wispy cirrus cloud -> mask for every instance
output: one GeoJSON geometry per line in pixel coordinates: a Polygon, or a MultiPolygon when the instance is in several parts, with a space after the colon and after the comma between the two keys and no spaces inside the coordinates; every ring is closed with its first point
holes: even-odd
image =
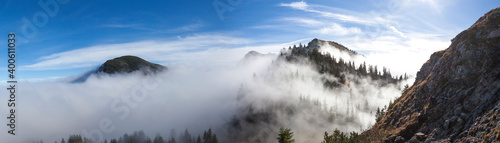
{"type": "Polygon", "coordinates": [[[279,4],[279,6],[290,7],[294,9],[301,10],[307,12],[314,13],[318,14],[323,17],[328,18],[334,19],[347,22],[351,22],[361,24],[368,25],[372,25],[377,23],[371,19],[373,18],[367,17],[362,17],[350,15],[346,15],[344,14],[331,12],[327,11],[323,11],[315,9],[315,7],[319,7],[314,5],[310,5],[303,1],[299,1],[301,2],[283,3],[279,4]]]}
{"type": "Polygon", "coordinates": [[[360,29],[356,27],[344,27],[336,23],[331,23],[330,25],[322,28],[318,30],[313,30],[314,33],[324,34],[339,35],[343,36],[344,35],[353,35],[362,33],[361,29],[360,29]]]}
{"type": "Polygon", "coordinates": [[[102,27],[113,28],[131,28],[140,26],[140,24],[104,24],[106,25],[102,25],[102,27]]]}
{"type": "Polygon", "coordinates": [[[133,55],[138,56],[150,61],[163,64],[190,64],[194,65],[199,64],[207,64],[217,66],[235,65],[247,52],[254,50],[263,53],[277,53],[282,47],[289,46],[289,44],[268,44],[252,46],[247,46],[257,41],[251,39],[239,38],[234,36],[221,34],[199,34],[197,35],[164,40],[150,40],[116,44],[104,44],[81,48],[53,54],[38,58],[38,62],[26,65],[20,67],[24,70],[58,70],[80,68],[89,68],[101,64],[106,60],[125,55],[133,55]]]}
{"type": "Polygon", "coordinates": [[[66,69],[86,67],[90,67],[112,58],[125,55],[135,55],[152,60],[162,61],[164,56],[185,51],[202,51],[215,48],[219,45],[235,45],[249,43],[250,39],[237,38],[224,35],[194,35],[175,40],[158,41],[150,40],[117,44],[109,44],[97,45],[53,54],[39,58],[37,63],[22,66],[23,70],[43,70],[66,69]]]}
{"type": "MultiPolygon", "coordinates": [[[[306,18],[304,17],[290,17],[282,18],[299,23],[316,26],[316,34],[325,34],[326,31],[333,32],[334,29],[344,29],[338,27],[350,28],[353,32],[358,34],[389,33],[404,37],[405,37],[405,31],[410,30],[414,30],[411,32],[418,32],[424,29],[433,29],[430,31],[438,31],[443,32],[441,27],[437,26],[417,17],[412,17],[411,13],[404,11],[404,8],[411,8],[413,2],[396,2],[398,1],[391,2],[385,7],[380,5],[380,10],[362,13],[334,7],[324,6],[326,5],[309,4],[303,1],[296,1],[298,2],[284,3],[279,4],[279,6],[288,7],[296,10],[300,10],[312,14],[306,18]],[[404,31],[401,30],[401,25],[404,25],[404,31]],[[425,26],[426,28],[421,28],[425,26]],[[352,25],[354,26],[347,26],[352,25]]],[[[435,2],[431,0],[428,1],[424,0],[418,4],[424,3],[426,6],[435,4],[435,2]]]]}
{"type": "Polygon", "coordinates": [[[332,35],[339,36],[352,35],[361,34],[362,32],[361,28],[355,27],[347,27],[343,26],[340,24],[330,21],[325,21],[308,18],[294,17],[286,17],[288,18],[283,18],[284,21],[291,22],[295,23],[298,26],[313,28],[313,30],[308,30],[309,32],[310,33],[318,35],[332,35]]]}
{"type": "Polygon", "coordinates": [[[299,1],[301,2],[284,3],[281,3],[280,6],[285,6],[300,10],[305,10],[307,9],[309,5],[303,1],[299,1]]]}
{"type": "Polygon", "coordinates": [[[107,24],[101,25],[101,27],[110,28],[127,28],[136,29],[154,32],[157,33],[174,33],[191,32],[196,31],[202,28],[202,27],[206,25],[201,21],[196,21],[196,22],[184,25],[178,27],[170,28],[165,30],[164,28],[155,28],[155,26],[153,26],[145,24],[123,24],[119,23],[107,24]]]}
{"type": "Polygon", "coordinates": [[[444,38],[443,33],[450,33],[450,31],[435,23],[435,21],[428,21],[420,15],[415,15],[413,11],[416,9],[420,10],[430,6],[435,9],[432,5],[436,5],[436,1],[431,0],[411,1],[403,1],[389,0],[388,3],[377,3],[378,8],[364,13],[347,10],[340,8],[308,3],[301,1],[280,4],[277,6],[287,7],[293,10],[303,11],[304,16],[284,17],[282,19],[287,21],[288,25],[294,25],[297,31],[305,31],[311,35],[330,38],[324,40],[332,40],[342,44],[365,55],[369,61],[376,65],[389,67],[394,73],[403,74],[405,73],[414,74],[433,52],[446,48],[450,44],[449,39],[444,38]]]}
{"type": "Polygon", "coordinates": [[[389,26],[390,29],[394,32],[398,34],[402,37],[406,38],[405,34],[397,29],[393,26],[389,26]]]}
{"type": "Polygon", "coordinates": [[[196,21],[198,22],[192,24],[186,25],[176,28],[168,30],[168,32],[174,33],[185,32],[189,32],[198,30],[204,26],[203,22],[199,21],[196,21]]]}
{"type": "Polygon", "coordinates": [[[285,21],[289,21],[298,23],[304,26],[309,26],[313,27],[320,26],[324,26],[325,24],[325,22],[318,20],[308,18],[294,17],[287,17],[282,19],[285,21]]]}

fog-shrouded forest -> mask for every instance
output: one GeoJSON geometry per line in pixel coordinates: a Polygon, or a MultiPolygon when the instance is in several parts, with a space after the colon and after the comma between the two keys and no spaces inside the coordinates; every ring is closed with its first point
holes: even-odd
{"type": "Polygon", "coordinates": [[[184,65],[168,66],[169,70],[149,75],[145,75],[138,72],[90,75],[86,81],[75,83],[71,82],[79,76],[71,77],[60,80],[31,83],[21,83],[21,87],[34,89],[23,94],[43,93],[42,96],[34,96],[24,99],[25,104],[44,104],[46,108],[25,107],[27,111],[33,111],[32,117],[38,117],[37,113],[51,114],[50,118],[40,118],[40,121],[49,123],[42,125],[23,120],[30,117],[20,118],[24,126],[35,125],[52,130],[40,134],[41,130],[23,130],[34,138],[24,139],[30,142],[105,142],[109,143],[136,142],[194,143],[201,142],[207,143],[216,142],[271,142],[291,140],[298,142],[328,142],[332,140],[359,140],[359,132],[368,128],[376,122],[376,118],[381,116],[391,103],[399,97],[409,75],[392,75],[388,68],[367,64],[362,61],[363,56],[353,51],[340,51],[329,45],[312,46],[299,44],[283,48],[279,54],[261,54],[257,52],[249,52],[235,67],[192,67],[184,65]],[[109,128],[101,128],[103,123],[109,128]]]}

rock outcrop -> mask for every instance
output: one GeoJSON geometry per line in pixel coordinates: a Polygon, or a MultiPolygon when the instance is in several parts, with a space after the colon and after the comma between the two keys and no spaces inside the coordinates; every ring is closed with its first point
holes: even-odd
{"type": "Polygon", "coordinates": [[[500,142],[500,41],[500,8],[496,8],[487,13],[468,29],[462,32],[452,39],[452,43],[446,50],[435,52],[419,71],[413,85],[395,101],[394,107],[389,110],[386,115],[369,130],[363,133],[377,140],[384,140],[390,142],[401,141],[402,137],[407,142],[421,141],[430,142],[434,141],[441,142],[500,142]]]}

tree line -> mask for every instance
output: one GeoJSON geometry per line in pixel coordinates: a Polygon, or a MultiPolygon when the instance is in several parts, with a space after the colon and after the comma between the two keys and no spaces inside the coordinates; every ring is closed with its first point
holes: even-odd
{"type": "MultiPolygon", "coordinates": [[[[365,142],[369,142],[369,140],[363,136],[360,135],[356,132],[350,132],[349,135],[342,132],[337,129],[336,129],[330,134],[327,132],[324,133],[324,137],[322,142],[320,143],[354,143],[365,142]]],[[[293,138],[293,132],[288,128],[284,128],[283,126],[279,129],[279,133],[277,138],[278,142],[279,143],[295,143],[295,141],[293,138]]]]}
{"type": "Polygon", "coordinates": [[[312,65],[322,74],[329,74],[334,76],[340,80],[338,81],[325,81],[325,86],[330,87],[339,87],[347,81],[346,75],[349,74],[359,78],[366,78],[368,77],[374,80],[382,81],[381,84],[388,84],[392,83],[394,84],[400,81],[405,80],[409,78],[406,74],[397,76],[393,76],[388,68],[382,66],[382,70],[377,66],[371,65],[367,65],[365,61],[358,66],[352,61],[346,61],[340,57],[336,57],[332,56],[328,53],[320,53],[318,48],[309,48],[308,46],[300,44],[299,46],[294,45],[293,48],[289,47],[287,52],[291,54],[280,53],[280,57],[285,59],[290,62],[300,63],[301,59],[305,58],[309,61],[313,63],[312,65]]]}
{"type": "MultiPolygon", "coordinates": [[[[106,139],[100,143],[217,143],[219,142],[215,133],[210,129],[204,131],[203,135],[198,135],[197,137],[193,136],[189,133],[187,129],[177,137],[164,138],[158,134],[152,139],[148,136],[142,131],[136,131],[130,135],[126,133],[122,136],[117,139],[115,138],[110,139],[109,141],[106,139]]],[[[61,139],[60,143],[96,143],[89,139],[77,134],[78,135],[70,135],[67,139],[63,138],[61,139]]],[[[43,141],[41,140],[35,143],[43,143],[43,141]]],[[[57,143],[57,141],[54,142],[57,143]]]]}

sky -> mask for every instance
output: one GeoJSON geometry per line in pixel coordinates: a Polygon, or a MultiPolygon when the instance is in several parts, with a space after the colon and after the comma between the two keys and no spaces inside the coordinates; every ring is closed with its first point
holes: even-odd
{"type": "MultiPolygon", "coordinates": [[[[281,48],[300,43],[305,44],[314,38],[337,42],[363,54],[373,63],[388,67],[396,73],[405,73],[414,74],[433,52],[447,48],[453,37],[470,26],[485,13],[494,8],[500,6],[500,0],[384,0],[380,1],[370,0],[351,1],[339,0],[296,1],[254,0],[208,0],[204,1],[186,0],[160,0],[146,3],[135,1],[110,1],[42,0],[38,1],[18,0],[2,1],[0,8],[2,23],[0,31],[6,35],[11,32],[17,33],[16,75],[18,79],[33,81],[79,75],[98,66],[109,59],[125,55],[135,55],[150,61],[168,66],[181,65],[192,65],[233,66],[249,51],[253,50],[263,53],[278,53],[281,48]]],[[[7,62],[2,62],[2,69],[6,70],[7,62]]],[[[7,50],[1,50],[2,55],[7,55],[7,50]]]]}

